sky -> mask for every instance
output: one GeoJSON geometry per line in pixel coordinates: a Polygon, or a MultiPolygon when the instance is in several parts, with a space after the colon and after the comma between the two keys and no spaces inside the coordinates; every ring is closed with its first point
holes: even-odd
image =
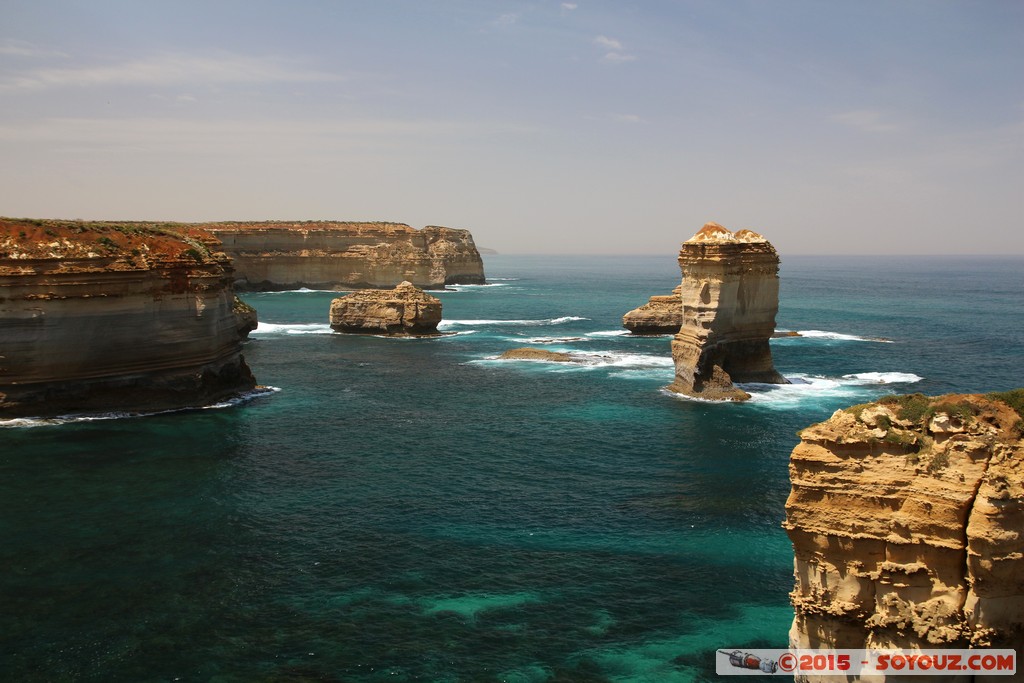
{"type": "Polygon", "coordinates": [[[671,254],[707,221],[761,232],[785,254],[1024,254],[1024,2],[927,0],[647,0],[629,3],[600,0],[319,0],[271,1],[0,0],[0,216],[136,220],[380,220],[471,229],[477,244],[504,253],[671,254]]]}

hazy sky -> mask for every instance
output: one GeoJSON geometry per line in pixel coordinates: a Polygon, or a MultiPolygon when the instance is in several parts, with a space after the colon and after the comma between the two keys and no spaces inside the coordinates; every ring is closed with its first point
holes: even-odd
{"type": "Polygon", "coordinates": [[[1024,253],[1024,2],[1009,0],[619,1],[382,0],[222,1],[0,0],[0,216],[175,220],[280,219],[386,220],[469,228],[480,245],[511,253],[667,253],[709,220],[764,233],[782,253],[1024,253]]]}

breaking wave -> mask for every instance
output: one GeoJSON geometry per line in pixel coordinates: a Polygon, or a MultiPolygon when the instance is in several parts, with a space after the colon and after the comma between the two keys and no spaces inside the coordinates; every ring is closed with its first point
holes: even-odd
{"type": "Polygon", "coordinates": [[[799,337],[783,337],[780,339],[798,339],[801,337],[806,338],[845,341],[874,342],[879,343],[892,343],[892,341],[887,339],[866,337],[829,331],[815,330],[802,330],[798,332],[799,337]]]}
{"type": "Polygon", "coordinates": [[[229,399],[213,404],[202,406],[192,406],[151,412],[121,411],[84,415],[71,414],[47,418],[31,417],[0,420],[0,428],[30,428],[102,421],[145,417],[176,413],[230,408],[250,401],[256,398],[279,392],[281,388],[270,386],[261,386],[229,399]]]}
{"type": "Polygon", "coordinates": [[[519,326],[530,326],[553,325],[563,324],[568,322],[588,320],[587,318],[575,316],[565,316],[561,317],[549,319],[525,320],[523,319],[517,320],[478,319],[474,320],[444,320],[438,325],[439,329],[444,329],[451,326],[487,326],[496,325],[519,326]]]}
{"type": "Polygon", "coordinates": [[[332,334],[333,332],[329,324],[323,323],[271,323],[259,322],[257,329],[250,332],[250,336],[255,335],[286,334],[332,334]]]}

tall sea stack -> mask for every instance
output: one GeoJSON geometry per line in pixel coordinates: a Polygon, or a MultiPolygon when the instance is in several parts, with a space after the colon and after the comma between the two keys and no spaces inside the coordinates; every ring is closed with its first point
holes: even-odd
{"type": "Polygon", "coordinates": [[[778,276],[779,258],[774,248],[763,236],[749,230],[733,232],[714,222],[707,224],[690,239],[682,244],[678,259],[683,277],[681,286],[682,324],[672,343],[672,352],[675,365],[675,380],[667,389],[681,394],[715,400],[746,400],[750,395],[734,386],[733,382],[788,383],[774,368],[769,343],[774,331],[778,304],[779,282],[778,276]]]}

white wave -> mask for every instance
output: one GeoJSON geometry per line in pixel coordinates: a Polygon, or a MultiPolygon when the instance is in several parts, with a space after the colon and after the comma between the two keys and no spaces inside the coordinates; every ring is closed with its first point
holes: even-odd
{"type": "Polygon", "coordinates": [[[659,356],[648,354],[643,354],[608,351],[573,351],[572,355],[584,358],[597,367],[638,368],[651,368],[674,367],[673,359],[669,356],[659,356]]]}
{"type": "Polygon", "coordinates": [[[493,287],[504,287],[509,285],[502,282],[491,282],[493,283],[479,284],[454,284],[446,285],[445,289],[453,290],[486,288],[493,287]]]}
{"type": "Polygon", "coordinates": [[[912,373],[890,372],[866,372],[864,373],[859,373],[844,375],[843,379],[854,380],[869,384],[913,383],[921,381],[924,378],[912,373]]]}
{"type": "Polygon", "coordinates": [[[586,336],[591,337],[609,337],[626,336],[631,334],[629,330],[623,329],[618,329],[616,330],[612,330],[598,331],[587,333],[586,336]]]}
{"type": "Polygon", "coordinates": [[[488,277],[487,280],[490,281],[517,281],[521,278],[510,277],[488,277]]]}
{"type": "Polygon", "coordinates": [[[443,329],[454,325],[465,326],[484,326],[497,325],[520,326],[532,325],[536,326],[545,325],[553,325],[562,324],[567,322],[589,320],[586,318],[575,316],[565,316],[551,319],[527,320],[523,319],[509,320],[485,319],[457,320],[443,320],[439,325],[439,329],[443,329]]]}
{"type": "Polygon", "coordinates": [[[569,371],[583,369],[612,368],[631,369],[673,368],[672,357],[610,351],[581,351],[573,350],[563,352],[571,354],[572,360],[566,361],[539,359],[503,359],[498,356],[491,356],[478,362],[509,362],[538,363],[551,366],[551,370],[562,371],[569,371]]]}
{"type": "Polygon", "coordinates": [[[249,335],[278,334],[332,334],[333,332],[329,324],[323,323],[271,323],[259,322],[257,329],[250,332],[249,335]]]}
{"type": "MultiPolygon", "coordinates": [[[[261,292],[253,292],[253,293],[274,295],[281,294],[308,293],[324,293],[343,294],[348,292],[355,291],[350,289],[346,290],[335,290],[311,289],[303,287],[298,289],[290,290],[269,291],[261,292]]],[[[240,292],[243,296],[249,292],[240,292]]]]}
{"type": "Polygon", "coordinates": [[[104,413],[83,415],[79,414],[70,414],[47,418],[28,417],[0,420],[0,428],[28,428],[92,422],[143,417],[199,410],[212,410],[228,408],[248,402],[256,398],[279,392],[281,388],[270,386],[261,386],[237,396],[217,403],[203,406],[192,406],[158,411],[144,412],[115,411],[104,413]]]}
{"type": "MultiPolygon", "coordinates": [[[[892,343],[891,340],[876,338],[863,337],[854,335],[835,332],[818,330],[802,330],[798,332],[800,337],[831,340],[888,343],[892,343]]],[[[779,339],[798,339],[799,337],[782,337],[779,339]]]]}
{"type": "Polygon", "coordinates": [[[512,338],[507,338],[513,341],[521,341],[532,344],[559,344],[585,342],[592,341],[584,337],[542,337],[520,338],[518,337],[512,338]]]}

